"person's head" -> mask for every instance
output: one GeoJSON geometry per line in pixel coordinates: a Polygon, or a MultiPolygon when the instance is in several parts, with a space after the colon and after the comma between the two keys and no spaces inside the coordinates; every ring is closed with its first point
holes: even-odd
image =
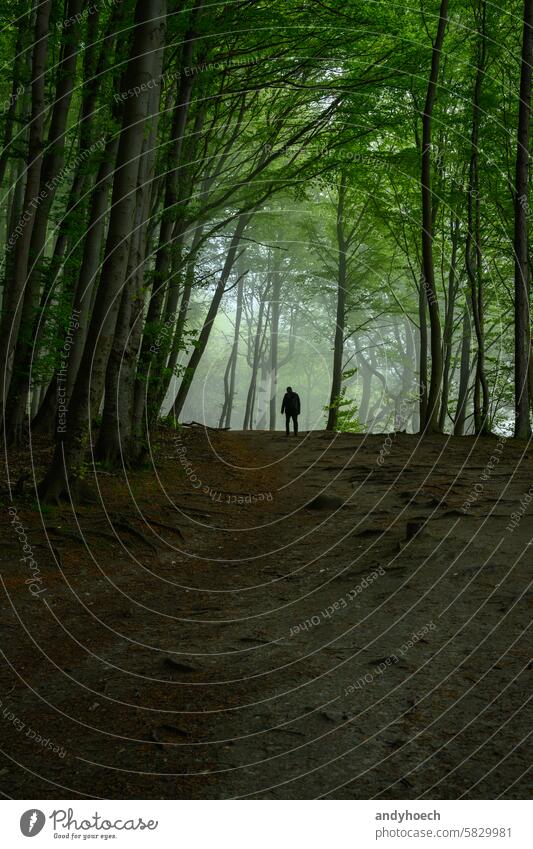
{"type": "Polygon", "coordinates": [[[288,393],[292,393],[292,387],[288,386],[286,390],[288,393]]]}

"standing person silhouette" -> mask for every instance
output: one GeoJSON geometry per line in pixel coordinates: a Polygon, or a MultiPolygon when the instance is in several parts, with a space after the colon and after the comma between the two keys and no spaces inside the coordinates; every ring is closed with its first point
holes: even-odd
{"type": "Polygon", "coordinates": [[[295,437],[298,433],[298,416],[301,410],[299,395],[288,386],[282,402],[281,413],[286,415],[286,433],[288,437],[290,434],[290,421],[292,418],[295,437]]]}

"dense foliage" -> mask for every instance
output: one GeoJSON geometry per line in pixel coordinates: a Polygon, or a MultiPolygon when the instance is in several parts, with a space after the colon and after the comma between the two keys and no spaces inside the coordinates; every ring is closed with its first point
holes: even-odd
{"type": "Polygon", "coordinates": [[[6,443],[20,443],[32,432],[53,435],[57,450],[40,492],[51,500],[66,494],[82,474],[89,444],[96,458],[111,464],[141,462],[157,419],[205,416],[213,425],[276,429],[284,384],[297,385],[304,401],[306,428],[436,431],[463,433],[511,432],[528,437],[531,399],[528,221],[529,143],[533,2],[426,1],[410,6],[362,0],[254,0],[217,4],[155,0],[44,0],[40,3],[2,2],[1,177],[3,423],[6,443]]]}

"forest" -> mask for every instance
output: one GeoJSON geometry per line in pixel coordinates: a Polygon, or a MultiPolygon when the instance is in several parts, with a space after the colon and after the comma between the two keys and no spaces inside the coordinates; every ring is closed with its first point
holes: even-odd
{"type": "MultiPolygon", "coordinates": [[[[172,634],[176,652],[209,651],[199,623],[203,616],[233,624],[272,609],[268,633],[234,634],[255,648],[267,642],[292,656],[278,635],[314,618],[310,587],[285,586],[286,597],[257,596],[260,580],[284,583],[276,569],[292,564],[291,539],[300,539],[299,568],[322,588],[333,570],[364,554],[365,608],[384,587],[380,563],[397,590],[396,558],[406,564],[414,545],[431,564],[441,562],[441,532],[429,531],[434,511],[444,508],[446,567],[456,571],[459,540],[486,545],[483,556],[521,557],[526,545],[533,382],[529,294],[533,256],[529,240],[533,0],[421,0],[400,4],[378,0],[39,0],[2,0],[0,104],[0,345],[6,560],[1,559],[8,618],[21,615],[39,645],[67,653],[56,664],[83,673],[78,644],[107,645],[107,622],[122,634],[120,660],[108,649],[103,664],[138,663],[141,677],[147,668],[141,629],[153,627],[157,646],[167,637],[158,615],[192,623],[191,593],[202,597],[192,632],[172,634]],[[90,641],[79,634],[67,652],[59,622],[77,634],[73,611],[93,592],[104,612],[90,641]],[[23,583],[12,531],[16,516],[32,554],[35,596],[49,588],[37,615],[23,583]],[[300,441],[286,441],[283,403],[287,385],[301,396],[300,441]],[[339,559],[308,561],[328,539],[339,559]],[[279,614],[289,595],[306,609],[279,614]],[[339,484],[351,469],[350,495],[339,484]],[[236,593],[226,607],[220,593],[236,593]]],[[[220,796],[285,792],[297,794],[432,794],[491,793],[478,773],[448,775],[442,762],[423,785],[402,783],[401,763],[353,791],[353,764],[332,772],[331,792],[309,779],[325,752],[306,762],[308,780],[295,784],[296,760],[279,776],[247,772],[251,785],[197,778],[213,767],[207,752],[198,757],[196,778],[180,788],[149,785],[108,770],[98,779],[86,761],[64,786],[47,768],[13,775],[10,795],[54,798],[59,786],[84,796],[220,796]]],[[[131,720],[132,747],[120,762],[126,772],[152,751],[202,736],[197,725],[147,732],[131,720]]],[[[106,684],[112,703],[100,727],[121,735],[132,682],[106,684]]],[[[165,674],[206,681],[216,671],[169,656],[165,674]]],[[[324,628],[341,627],[341,611],[301,630],[312,643],[324,628]]],[[[500,779],[518,798],[527,793],[517,763],[500,779]]],[[[87,672],[83,712],[107,698],[87,672]]],[[[239,702],[251,657],[244,657],[237,690],[224,698],[225,709],[239,702]]],[[[29,651],[28,632],[7,671],[9,682],[29,651]]],[[[196,702],[185,686],[184,713],[217,699],[212,690],[196,702]]],[[[166,679],[152,704],[177,710],[166,679]]],[[[328,611],[345,590],[332,584],[318,606],[328,611]]],[[[285,700],[279,723],[308,708],[285,700]]],[[[431,640],[434,610],[428,608],[420,625],[431,640]]],[[[496,620],[499,641],[519,637],[496,620]]],[[[349,743],[339,736],[332,750],[342,759],[349,743]]],[[[373,678],[361,697],[368,698],[381,673],[358,671],[373,678]]],[[[402,673],[400,651],[392,668],[382,679],[402,673]]],[[[353,617],[360,591],[342,606],[353,617]]],[[[268,721],[251,717],[250,737],[268,721]]],[[[233,755],[254,764],[255,749],[233,755]]],[[[518,736],[499,748],[499,757],[517,745],[518,736]]],[[[402,595],[392,619],[407,609],[402,595]]],[[[484,583],[470,603],[489,592],[484,583]]],[[[428,753],[409,750],[414,762],[428,753]]],[[[384,756],[371,749],[369,764],[384,756]]]]}
{"type": "Polygon", "coordinates": [[[531,80],[530,8],[473,2],[397,8],[384,3],[359,2],[341,7],[319,3],[156,4],[102,3],[90,6],[80,3],[7,4],[13,20],[3,28],[2,191],[3,286],[2,337],[4,437],[7,445],[19,445],[31,432],[55,439],[57,451],[40,489],[45,500],[65,494],[65,475],[75,482],[95,426],[95,456],[109,464],[140,462],[150,433],[162,416],[179,421],[185,409],[213,425],[275,430],[279,378],[290,373],[308,397],[307,428],[486,434],[497,431],[528,437],[531,402],[528,225],[528,157],[531,80]]]}

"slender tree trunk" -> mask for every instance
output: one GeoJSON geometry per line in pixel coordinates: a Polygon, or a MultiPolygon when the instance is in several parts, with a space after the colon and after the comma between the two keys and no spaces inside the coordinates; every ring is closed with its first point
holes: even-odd
{"type": "Polygon", "coordinates": [[[338,273],[337,289],[336,324],[335,328],[332,378],[328,416],[326,430],[331,431],[335,430],[337,425],[338,406],[342,389],[342,371],[344,344],[347,291],[347,270],[346,241],[344,223],[344,215],[347,184],[346,175],[343,174],[340,182],[338,198],[336,228],[338,256],[337,275],[338,273]]]}
{"type": "MultiPolygon", "coordinates": [[[[180,352],[186,348],[184,340],[184,335],[193,287],[195,282],[196,254],[196,249],[203,235],[203,228],[198,228],[195,233],[189,258],[186,265],[184,282],[182,295],[180,300],[175,330],[167,366],[170,374],[173,374],[177,364],[180,352]]],[[[166,394],[170,380],[165,389],[166,394]]]]}
{"type": "Polygon", "coordinates": [[[454,424],[454,436],[464,436],[467,408],[468,390],[470,374],[471,332],[471,322],[469,306],[468,305],[470,299],[468,296],[465,306],[463,317],[460,369],[459,388],[457,406],[454,424]]]}
{"type": "MultiPolygon", "coordinates": [[[[267,415],[269,411],[269,406],[267,402],[270,371],[269,368],[269,359],[264,353],[260,360],[260,370],[259,368],[260,379],[257,391],[257,421],[255,430],[267,430],[267,415]]],[[[263,334],[263,341],[265,341],[265,334],[263,334]]]]}
{"type": "Polygon", "coordinates": [[[253,430],[255,402],[257,382],[257,376],[260,364],[261,354],[261,345],[263,334],[263,320],[267,293],[263,292],[260,302],[253,352],[251,377],[247,395],[245,413],[243,425],[243,430],[253,430]]]}
{"type": "Polygon", "coordinates": [[[412,426],[413,414],[415,417],[418,413],[418,405],[412,405],[411,393],[416,376],[416,347],[412,324],[406,316],[404,322],[405,333],[406,363],[406,368],[404,368],[404,383],[405,389],[403,399],[409,399],[409,413],[405,412],[403,416],[406,431],[410,421],[412,426]],[[410,374],[408,382],[406,373],[410,374]]]}
{"type": "Polygon", "coordinates": [[[13,234],[22,217],[25,190],[24,189],[24,162],[21,160],[14,164],[13,175],[13,188],[10,195],[10,203],[9,214],[7,220],[7,229],[8,231],[4,258],[5,268],[4,285],[2,291],[2,307],[4,308],[7,300],[6,295],[6,287],[9,281],[13,279],[14,273],[14,259],[13,252],[9,246],[9,240],[10,234],[13,234]]]}
{"type": "Polygon", "coordinates": [[[441,405],[439,419],[439,430],[444,432],[448,409],[450,370],[453,342],[453,334],[455,303],[457,290],[456,277],[457,254],[459,233],[459,219],[456,215],[451,224],[451,245],[452,249],[448,281],[448,295],[443,336],[444,360],[441,405]]]}
{"type": "Polygon", "coordinates": [[[533,0],[524,0],[522,53],[515,181],[514,249],[515,255],[515,277],[514,281],[515,303],[515,437],[526,438],[530,436],[528,377],[531,344],[530,331],[528,249],[528,203],[529,147],[531,107],[531,92],[533,49],[533,0]]]}
{"type": "Polygon", "coordinates": [[[431,69],[422,121],[422,155],[421,178],[422,210],[422,284],[428,305],[431,335],[430,343],[431,353],[431,370],[428,397],[428,405],[425,420],[422,426],[425,432],[438,432],[439,399],[441,390],[443,366],[440,317],[434,270],[433,251],[433,230],[431,169],[432,117],[439,73],[441,54],[447,23],[448,0],[441,0],[437,33],[432,52],[431,69]]]}
{"type": "Polygon", "coordinates": [[[17,14],[18,26],[13,69],[11,94],[7,111],[4,120],[4,133],[2,147],[0,154],[0,187],[3,183],[8,161],[12,153],[10,149],[16,115],[18,110],[18,103],[21,93],[24,89],[23,79],[24,65],[24,47],[28,40],[28,36],[31,31],[31,12],[28,12],[26,0],[22,0],[18,5],[17,14]]]}
{"type": "Polygon", "coordinates": [[[427,299],[423,283],[423,277],[421,277],[419,286],[418,297],[418,311],[420,331],[419,332],[419,361],[418,365],[419,375],[419,428],[422,432],[427,417],[428,403],[428,339],[427,316],[427,299]]]}
{"type": "MultiPolygon", "coordinates": [[[[191,295],[195,280],[196,253],[203,235],[203,225],[195,230],[187,261],[182,258],[184,234],[180,231],[184,223],[181,217],[176,220],[176,232],[172,237],[180,243],[180,249],[173,252],[172,277],[177,277],[185,261],[185,279],[181,296],[179,301],[180,288],[179,283],[170,283],[169,296],[165,310],[165,340],[168,328],[171,342],[167,360],[168,346],[165,342],[153,352],[148,351],[143,361],[139,356],[135,380],[132,420],[132,439],[137,447],[139,460],[144,454],[148,445],[144,435],[145,423],[150,428],[157,419],[170,386],[175,372],[179,354],[184,345],[183,341],[186,321],[191,295]],[[177,320],[173,315],[177,308],[177,320]],[[178,227],[181,235],[176,235],[178,227]],[[147,380],[149,372],[151,379],[147,380]]],[[[139,329],[143,326],[139,323],[139,329]]]]}
{"type": "Polygon", "coordinates": [[[223,379],[224,393],[224,398],[219,419],[219,428],[223,428],[229,406],[230,408],[229,385],[231,368],[233,356],[233,345],[229,357],[227,361],[223,379]]]}
{"type": "Polygon", "coordinates": [[[490,430],[488,421],[490,400],[488,385],[485,373],[485,351],[483,289],[481,239],[478,150],[479,142],[479,127],[481,115],[480,99],[485,69],[485,33],[486,5],[485,0],[481,0],[478,27],[477,65],[473,96],[473,105],[468,192],[468,222],[465,255],[466,267],[470,285],[472,310],[477,346],[476,368],[474,394],[474,429],[476,434],[486,433],[490,430]]]}
{"type": "Polygon", "coordinates": [[[366,425],[368,418],[372,387],[372,374],[367,367],[365,359],[359,358],[360,368],[362,376],[362,391],[361,400],[359,406],[358,414],[361,424],[366,425]]]}
{"type": "Polygon", "coordinates": [[[22,216],[8,239],[7,250],[13,253],[13,273],[4,295],[3,312],[0,330],[0,361],[3,371],[2,394],[2,408],[5,408],[12,370],[12,359],[19,337],[19,329],[21,321],[21,300],[27,280],[30,244],[36,213],[36,199],[38,195],[43,155],[43,141],[45,106],[45,76],[51,6],[51,0],[45,0],[38,7],[36,14],[32,63],[32,94],[26,177],[22,216]]]}
{"type": "MultiPolygon", "coordinates": [[[[183,287],[178,283],[175,288],[175,297],[170,297],[167,306],[167,318],[178,309],[177,319],[166,366],[167,376],[161,383],[159,392],[160,404],[164,401],[174,375],[180,352],[184,346],[183,335],[193,286],[198,247],[201,243],[204,231],[204,225],[200,225],[195,228],[189,256],[184,265],[184,233],[180,238],[180,248],[173,258],[178,267],[173,267],[173,276],[179,275],[184,277],[183,287]]],[[[199,137],[204,123],[206,110],[202,109],[197,113],[188,149],[187,170],[187,180],[182,182],[182,198],[191,193],[192,170],[190,166],[197,154],[199,137]]]]}
{"type": "Polygon", "coordinates": [[[219,423],[219,427],[223,427],[230,428],[235,394],[236,369],[238,356],[240,329],[242,320],[244,285],[244,275],[241,275],[237,288],[237,297],[233,343],[224,378],[225,398],[222,412],[219,423]]]}
{"type": "Polygon", "coordinates": [[[530,413],[533,413],[533,351],[530,345],[530,354],[528,366],[528,389],[529,397],[530,413]]]}
{"type": "Polygon", "coordinates": [[[311,374],[308,369],[306,372],[306,391],[305,414],[305,427],[306,431],[310,431],[311,417],[312,387],[311,389],[311,374]]]}
{"type": "MultiPolygon", "coordinates": [[[[141,380],[150,372],[150,381],[156,381],[163,367],[162,356],[153,355],[153,344],[161,329],[161,320],[165,296],[167,292],[172,246],[174,241],[176,216],[181,217],[177,205],[179,193],[179,166],[192,89],[195,77],[182,75],[179,82],[173,116],[171,135],[172,142],[169,149],[162,216],[151,292],[139,359],[138,369],[141,380]]],[[[189,67],[192,62],[194,42],[191,29],[186,36],[183,50],[182,63],[184,67],[189,67]]],[[[148,414],[151,421],[160,412],[148,409],[148,414]]],[[[159,398],[159,392],[155,387],[151,394],[154,402],[159,398]]],[[[193,21],[202,4],[200,1],[193,12],[193,21]]],[[[148,387],[144,386],[144,396],[148,394],[148,387]]]]}
{"type": "Polygon", "coordinates": [[[278,382],[279,332],[281,301],[281,276],[278,257],[274,257],[274,265],[272,273],[271,323],[270,344],[270,382],[269,417],[269,430],[276,431],[278,382]]]}
{"type": "Polygon", "coordinates": [[[205,350],[230,274],[237,257],[237,251],[241,237],[253,214],[253,212],[240,215],[232,238],[227,256],[205,320],[178,391],[173,407],[173,414],[177,420],[181,413],[191,385],[192,379],[205,350]]]}

